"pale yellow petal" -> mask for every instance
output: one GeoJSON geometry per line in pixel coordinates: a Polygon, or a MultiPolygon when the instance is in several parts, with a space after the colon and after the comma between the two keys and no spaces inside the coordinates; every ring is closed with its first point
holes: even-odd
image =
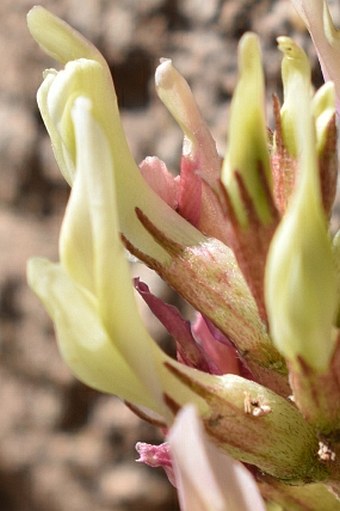
{"type": "Polygon", "coordinates": [[[42,301],[54,321],[60,350],[65,360],[74,374],[86,384],[101,391],[113,394],[146,407],[155,409],[155,404],[143,383],[129,366],[103,328],[97,312],[98,305],[94,297],[80,288],[72,281],[59,264],[54,264],[44,259],[35,258],[30,261],[28,267],[28,278],[29,284],[42,301]]]}
{"type": "Polygon", "coordinates": [[[98,60],[102,65],[106,65],[105,60],[97,49],[77,31],[65,22],[40,5],[36,5],[30,10],[27,16],[27,21],[28,27],[32,36],[38,43],[46,53],[56,60],[64,64],[67,62],[83,57],[84,58],[98,60]]]}

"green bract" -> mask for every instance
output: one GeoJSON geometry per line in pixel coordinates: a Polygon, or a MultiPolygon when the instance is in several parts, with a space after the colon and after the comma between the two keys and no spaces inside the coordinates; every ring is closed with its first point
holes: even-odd
{"type": "MultiPolygon", "coordinates": [[[[279,47],[284,53],[283,65],[285,81],[285,103],[283,109],[283,126],[289,150],[298,157],[299,170],[294,192],[284,216],[274,236],[269,253],[266,270],[266,302],[268,311],[271,333],[277,347],[288,359],[294,361],[299,356],[316,370],[326,371],[335,346],[335,337],[333,331],[338,306],[337,299],[337,285],[334,261],[321,194],[316,147],[316,131],[312,114],[310,70],[306,63],[306,58],[288,37],[279,42],[279,47]]],[[[325,115],[329,119],[329,109],[333,115],[335,108],[333,94],[333,107],[329,105],[329,99],[323,103],[316,98],[318,119],[325,115]]]]}

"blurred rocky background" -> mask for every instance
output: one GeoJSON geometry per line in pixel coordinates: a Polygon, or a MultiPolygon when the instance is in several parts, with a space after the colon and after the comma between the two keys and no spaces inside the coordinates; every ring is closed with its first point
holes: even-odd
{"type": "MultiPolygon", "coordinates": [[[[56,65],[39,50],[26,29],[25,15],[33,4],[26,0],[1,0],[0,61],[0,357],[0,511],[164,511],[177,509],[174,492],[159,470],[151,470],[134,462],[136,441],[160,442],[158,433],[135,417],[126,407],[113,397],[100,395],[77,382],[59,357],[51,323],[40,304],[27,287],[25,280],[25,263],[31,255],[48,256],[56,261],[58,232],[69,191],[53,160],[50,144],[36,106],[35,95],[44,68],[56,65]]],[[[42,4],[72,24],[96,44],[106,57],[113,72],[129,143],[137,161],[148,155],[158,154],[176,173],[181,147],[181,133],[156,96],[153,83],[154,71],[160,57],[169,57],[190,83],[204,116],[216,139],[219,149],[223,154],[227,132],[228,106],[236,79],[237,39],[247,30],[254,30],[261,36],[268,89],[268,120],[272,90],[282,91],[279,84],[280,56],[275,46],[276,37],[283,34],[294,35],[313,56],[311,45],[288,0],[42,0],[42,4]]],[[[170,299],[169,293],[150,272],[134,265],[134,272],[147,279],[153,291],[170,299]]],[[[162,329],[140,308],[153,336],[161,341],[165,335],[162,329]]],[[[320,84],[319,68],[313,58],[315,82],[320,84]]],[[[250,98],[244,98],[245,109],[250,98]]]]}

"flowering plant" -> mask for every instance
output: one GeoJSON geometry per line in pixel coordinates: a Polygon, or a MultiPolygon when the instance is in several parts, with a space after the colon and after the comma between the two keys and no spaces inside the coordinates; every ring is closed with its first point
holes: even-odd
{"type": "Polygon", "coordinates": [[[338,52],[338,37],[324,1],[294,1],[312,34],[327,78],[331,78],[315,94],[312,89],[310,65],[304,51],[288,37],[277,38],[282,55],[283,105],[274,97],[275,129],[267,130],[264,108],[265,89],[259,42],[256,34],[246,33],[239,42],[239,77],[231,106],[228,148],[222,164],[187,83],[167,58],[156,69],[156,91],[183,131],[183,149],[179,177],[173,177],[159,158],[149,157],[138,167],[132,158],[120,122],[117,100],[109,69],[101,54],[77,32],[40,6],[32,9],[28,16],[29,30],[44,50],[65,66],[61,71],[47,70],[36,98],[60,169],[72,189],[60,233],[59,264],[37,258],[28,263],[28,281],[54,320],[60,351],[77,378],[98,390],[119,396],[140,416],[165,430],[166,442],[159,446],[137,444],[141,462],[163,467],[177,489],[183,511],[268,510],[340,510],[340,455],[339,272],[339,236],[329,236],[329,221],[336,190],[337,168],[336,141],[336,97],[339,87],[335,63],[338,52]],[[148,334],[137,312],[126,249],[154,270],[198,311],[192,324],[183,319],[178,310],[162,302],[137,278],[134,287],[173,337],[177,348],[177,361],[165,354],[148,334]]]}

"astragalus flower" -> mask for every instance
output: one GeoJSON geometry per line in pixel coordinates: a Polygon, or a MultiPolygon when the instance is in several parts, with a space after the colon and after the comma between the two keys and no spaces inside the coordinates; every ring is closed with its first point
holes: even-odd
{"type": "Polygon", "coordinates": [[[339,314],[339,276],[327,225],[335,193],[336,159],[333,85],[326,85],[312,98],[308,57],[288,38],[279,38],[279,47],[284,53],[283,64],[284,102],[274,99],[275,131],[267,132],[264,105],[265,92],[259,41],[254,34],[244,34],[239,45],[240,76],[231,107],[230,137],[222,170],[216,148],[187,83],[167,58],[156,69],[156,90],[184,133],[180,173],[175,179],[158,157],[146,158],[138,169],[129,150],[120,121],[117,100],[109,69],[101,54],[76,31],[41,7],[34,7],[28,16],[29,30],[44,50],[65,66],[61,71],[46,70],[37,101],[62,173],[72,188],[60,234],[59,263],[34,258],[28,265],[28,280],[54,321],[61,352],[74,374],[89,386],[122,397],[137,414],[168,431],[172,473],[178,487],[183,511],[210,511],[264,508],[253,481],[254,476],[265,499],[288,510],[317,510],[322,498],[324,511],[340,510],[340,503],[326,485],[339,493],[340,462],[337,455],[340,411],[337,323],[339,314]],[[195,323],[183,319],[178,311],[154,296],[146,285],[136,278],[135,288],[173,337],[177,348],[177,362],[164,353],[148,334],[137,312],[126,249],[152,268],[197,310],[195,323]],[[196,453],[205,472],[197,475],[195,457],[187,452],[182,460],[180,432],[184,427],[193,441],[184,445],[196,453]],[[200,477],[211,482],[207,497],[200,492],[200,477]],[[244,493],[244,480],[249,484],[255,500],[249,503],[244,493]],[[188,402],[194,405],[203,426],[192,410],[180,411],[188,402]],[[252,465],[252,477],[239,462],[252,465]],[[207,446],[201,429],[204,425],[209,440],[207,446]],[[231,477],[236,482],[233,491],[227,484],[231,477]],[[245,94],[250,105],[244,107],[245,94]]]}

